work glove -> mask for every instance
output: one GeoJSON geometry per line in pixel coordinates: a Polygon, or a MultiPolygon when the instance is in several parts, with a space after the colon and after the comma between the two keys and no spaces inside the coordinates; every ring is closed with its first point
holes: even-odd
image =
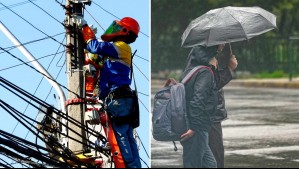
{"type": "Polygon", "coordinates": [[[76,16],[78,17],[73,17],[72,20],[72,22],[76,24],[79,28],[80,29],[81,29],[85,26],[87,25],[87,21],[82,17],[80,16],[76,16]]]}
{"type": "Polygon", "coordinates": [[[92,26],[94,25],[89,25],[89,26],[92,30],[94,33],[95,34],[97,34],[97,27],[92,26]]]}

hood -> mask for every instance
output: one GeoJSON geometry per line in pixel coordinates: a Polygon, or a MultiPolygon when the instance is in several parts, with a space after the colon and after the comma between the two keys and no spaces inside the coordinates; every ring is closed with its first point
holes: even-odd
{"type": "Polygon", "coordinates": [[[209,66],[209,63],[212,58],[217,55],[217,50],[218,46],[205,47],[201,46],[196,46],[198,47],[193,47],[190,53],[189,54],[187,61],[187,64],[184,71],[183,76],[183,78],[185,74],[195,67],[200,65],[205,66],[209,66]]]}

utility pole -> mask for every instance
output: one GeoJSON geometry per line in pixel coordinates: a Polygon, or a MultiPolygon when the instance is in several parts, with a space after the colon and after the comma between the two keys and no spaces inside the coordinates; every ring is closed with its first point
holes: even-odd
{"type": "MultiPolygon", "coordinates": [[[[72,18],[75,18],[79,16],[83,17],[83,4],[85,0],[66,0],[66,18],[65,22],[66,30],[66,44],[67,48],[66,50],[66,54],[68,77],[68,86],[69,90],[75,92],[78,96],[72,93],[68,92],[68,100],[72,100],[78,98],[78,97],[83,98],[85,97],[83,67],[84,59],[83,61],[84,56],[84,52],[82,43],[83,41],[79,35],[79,29],[77,25],[73,22],[72,18]]],[[[68,116],[73,118],[78,121],[82,123],[82,128],[81,128],[69,123],[67,127],[71,129],[82,135],[82,137],[79,136],[72,131],[68,130],[68,136],[74,138],[80,142],[84,142],[85,134],[83,128],[84,121],[83,117],[85,109],[84,104],[79,104],[77,105],[69,105],[67,108],[68,116]]],[[[83,145],[80,143],[69,138],[68,143],[68,148],[75,153],[82,153],[84,149],[83,145]]]]}

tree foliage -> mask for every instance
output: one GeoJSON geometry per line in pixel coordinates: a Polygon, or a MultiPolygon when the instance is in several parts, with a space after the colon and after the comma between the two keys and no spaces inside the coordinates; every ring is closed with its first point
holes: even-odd
{"type": "MultiPolygon", "coordinates": [[[[184,31],[192,20],[202,15],[212,9],[228,6],[241,6],[245,7],[254,6],[258,6],[276,15],[278,29],[269,32],[256,38],[259,39],[267,39],[267,41],[251,43],[250,48],[248,48],[246,43],[241,43],[236,46],[244,49],[235,48],[241,53],[246,55],[241,57],[248,57],[247,53],[252,55],[253,51],[249,52],[243,50],[253,50],[263,52],[264,56],[262,57],[270,57],[263,51],[279,50],[281,44],[281,48],[289,48],[287,40],[291,36],[299,36],[299,14],[298,10],[299,4],[299,0],[216,0],[152,0],[151,10],[152,30],[151,38],[152,50],[152,71],[156,72],[160,70],[171,69],[183,69],[188,54],[190,49],[181,47],[181,37],[184,31]],[[275,46],[275,49],[271,48],[270,44],[275,46]]],[[[261,57],[261,55],[257,55],[255,56],[250,56],[252,60],[256,60],[255,57],[261,57]]],[[[286,57],[285,52],[277,51],[275,52],[282,53],[282,57],[286,57]]],[[[294,48],[298,51],[298,46],[294,48]]],[[[244,58],[247,62],[249,58],[244,58]]],[[[298,44],[299,40],[294,43],[298,44]]],[[[279,59],[283,60],[279,55],[279,59]]]]}

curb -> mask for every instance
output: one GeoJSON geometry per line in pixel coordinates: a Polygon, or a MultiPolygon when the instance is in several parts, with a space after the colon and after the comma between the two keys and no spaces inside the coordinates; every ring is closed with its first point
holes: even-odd
{"type": "Polygon", "coordinates": [[[289,82],[288,80],[284,79],[265,80],[256,80],[252,79],[254,80],[232,80],[230,83],[230,85],[236,85],[248,87],[260,87],[277,88],[284,88],[295,89],[299,89],[299,81],[293,81],[289,82]]]}
{"type": "MultiPolygon", "coordinates": [[[[295,89],[299,89],[299,79],[295,79],[292,81],[291,82],[287,79],[245,79],[247,80],[234,79],[228,84],[234,86],[254,87],[276,88],[295,89]]],[[[151,82],[152,88],[154,87],[158,88],[162,87],[166,80],[154,79],[152,79],[152,84],[151,82]]]]}

